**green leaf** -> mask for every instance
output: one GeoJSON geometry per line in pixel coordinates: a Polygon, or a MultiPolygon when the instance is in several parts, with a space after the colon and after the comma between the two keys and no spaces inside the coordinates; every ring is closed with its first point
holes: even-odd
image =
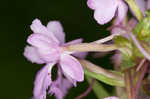
{"type": "Polygon", "coordinates": [[[146,17],[149,17],[150,15],[150,11],[149,8],[146,12],[145,10],[146,17]]]}
{"type": "Polygon", "coordinates": [[[150,44],[144,42],[140,42],[141,44],[148,53],[150,54],[150,44]]]}
{"type": "Polygon", "coordinates": [[[143,55],[135,45],[133,45],[133,52],[132,50],[133,54],[133,57],[138,58],[136,57],[140,58],[144,58],[144,56],[143,55]]]}
{"type": "Polygon", "coordinates": [[[136,34],[137,38],[140,40],[142,40],[146,42],[150,42],[150,20],[149,13],[147,13],[148,16],[144,18],[144,19],[139,22],[133,30],[133,33],[136,34]]]}
{"type": "Polygon", "coordinates": [[[131,57],[127,56],[127,54],[122,53],[122,59],[121,68],[123,71],[136,65],[136,64],[135,60],[131,57]]]}
{"type": "Polygon", "coordinates": [[[136,63],[135,58],[133,55],[133,45],[131,41],[130,41],[126,38],[122,36],[116,36],[114,39],[115,43],[119,48],[120,52],[121,50],[122,59],[121,68],[123,71],[131,67],[135,66],[136,63]]]}
{"type": "MultiPolygon", "coordinates": [[[[89,76],[98,80],[107,84],[112,85],[110,86],[115,86],[124,87],[124,80],[121,80],[109,77],[102,74],[98,74],[96,73],[90,72],[84,69],[84,71],[85,75],[89,76]]],[[[113,73],[114,73],[114,72],[113,71],[113,73]]],[[[116,72],[116,74],[117,74],[117,73],[116,72]]]]}
{"type": "MultiPolygon", "coordinates": [[[[110,96],[110,95],[106,90],[99,82],[95,80],[94,84],[92,88],[94,92],[98,99],[102,99],[106,97],[110,96]]],[[[87,76],[85,76],[86,79],[89,84],[91,83],[91,77],[87,76]]]]}
{"type": "Polygon", "coordinates": [[[116,36],[114,39],[114,41],[116,45],[116,47],[117,45],[119,49],[122,53],[123,54],[126,56],[131,57],[132,57],[132,45],[131,41],[130,41],[126,38],[122,36],[116,36]]]}
{"type": "Polygon", "coordinates": [[[122,36],[115,36],[113,40],[114,40],[116,45],[120,47],[125,47],[132,48],[131,42],[126,38],[122,36]]]}

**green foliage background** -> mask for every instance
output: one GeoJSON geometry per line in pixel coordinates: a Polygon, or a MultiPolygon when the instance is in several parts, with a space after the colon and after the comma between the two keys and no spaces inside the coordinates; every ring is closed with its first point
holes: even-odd
{"type": "MultiPolygon", "coordinates": [[[[43,65],[33,64],[25,59],[23,55],[24,48],[26,45],[26,39],[32,32],[30,29],[30,25],[35,18],[38,18],[46,25],[48,21],[53,20],[59,20],[62,24],[66,33],[67,42],[68,41],[78,38],[84,38],[84,42],[88,42],[96,40],[108,35],[110,34],[105,30],[108,25],[100,26],[93,18],[93,11],[88,8],[86,4],[87,0],[0,0],[0,36],[1,34],[0,43],[0,53],[1,51],[0,58],[0,87],[0,99],[30,99],[32,95],[33,84],[34,78],[37,72],[43,65]]],[[[77,96],[85,90],[89,85],[85,82],[78,84],[78,87],[72,89],[66,99],[72,99],[77,96]]],[[[108,56],[103,59],[90,59],[95,63],[107,68],[112,68],[112,65],[110,65],[108,56]]],[[[93,93],[90,93],[86,99],[90,99],[95,97],[93,93]]],[[[107,88],[110,89],[111,87],[107,88]]]]}

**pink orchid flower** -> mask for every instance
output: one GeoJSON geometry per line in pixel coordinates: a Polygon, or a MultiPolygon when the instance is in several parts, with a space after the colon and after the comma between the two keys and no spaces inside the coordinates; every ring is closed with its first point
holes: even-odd
{"type": "MultiPolygon", "coordinates": [[[[64,51],[62,49],[63,46],[79,43],[83,42],[82,41],[82,39],[78,39],[68,43],[65,43],[65,34],[61,25],[58,21],[52,21],[48,23],[47,27],[41,24],[40,20],[36,19],[32,22],[31,29],[34,33],[29,36],[27,40],[28,43],[32,45],[30,46],[26,46],[25,48],[24,55],[27,59],[33,63],[42,64],[46,64],[38,73],[35,80],[34,85],[34,99],[46,99],[46,91],[49,87],[54,86],[52,87],[54,90],[50,89],[52,91],[48,93],[53,93],[58,94],[54,91],[56,88],[54,87],[55,83],[51,80],[51,71],[53,66],[54,66],[57,62],[60,69],[61,67],[61,71],[59,69],[59,72],[62,72],[66,77],[65,82],[70,83],[70,82],[76,86],[76,82],[80,82],[84,80],[84,73],[81,65],[76,58],[75,58],[70,54],[76,54],[73,56],[77,56],[80,54],[78,53],[76,53],[64,51]]],[[[85,53],[81,53],[83,54],[78,57],[84,58],[86,55],[85,53]]],[[[63,92],[66,90],[68,90],[68,86],[67,88],[65,87],[63,92]]],[[[62,87],[65,86],[63,83],[62,87]]],[[[57,83],[56,85],[58,85],[58,80],[57,83]]],[[[65,81],[64,80],[60,80],[63,81],[65,81]]],[[[64,96],[64,95],[65,94],[61,95],[64,96]]]]}
{"type": "Polygon", "coordinates": [[[124,0],[88,0],[87,4],[89,8],[93,9],[94,11],[94,17],[96,21],[100,24],[105,24],[112,20],[112,19],[116,14],[117,18],[116,21],[116,25],[119,24],[121,24],[125,17],[127,13],[128,8],[127,5],[122,1],[124,0]]]}

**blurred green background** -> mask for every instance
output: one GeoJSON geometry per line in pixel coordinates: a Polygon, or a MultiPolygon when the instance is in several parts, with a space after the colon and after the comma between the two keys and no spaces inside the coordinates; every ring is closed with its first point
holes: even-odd
{"type": "MultiPolygon", "coordinates": [[[[69,41],[78,38],[84,38],[84,42],[88,42],[96,40],[109,35],[109,32],[105,30],[108,25],[100,26],[93,18],[93,11],[88,8],[86,4],[87,0],[0,0],[0,33],[1,37],[0,42],[1,46],[0,51],[1,49],[1,54],[0,79],[0,99],[31,99],[32,93],[34,78],[37,72],[43,65],[33,64],[26,59],[23,55],[24,48],[27,44],[26,41],[27,37],[33,32],[30,29],[30,25],[35,18],[39,18],[45,26],[50,20],[59,20],[62,24],[66,33],[66,37],[67,41],[69,41]]],[[[81,83],[78,83],[78,87],[72,89],[66,99],[72,99],[77,96],[84,91],[85,91],[88,86],[89,85],[85,82],[81,83]]],[[[109,58],[107,57],[103,59],[90,59],[94,62],[108,68],[112,68],[109,64],[109,58]]],[[[95,97],[93,93],[90,93],[85,99],[90,99],[95,97]]],[[[53,99],[50,96],[49,99],[53,99]]]]}

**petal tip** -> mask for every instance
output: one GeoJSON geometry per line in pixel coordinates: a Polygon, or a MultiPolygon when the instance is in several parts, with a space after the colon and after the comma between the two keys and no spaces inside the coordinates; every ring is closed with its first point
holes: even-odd
{"type": "Polygon", "coordinates": [[[32,23],[33,24],[38,24],[42,22],[37,18],[33,20],[32,23]]]}
{"type": "Polygon", "coordinates": [[[95,9],[94,2],[93,0],[88,0],[87,3],[88,7],[94,10],[95,9]]]}
{"type": "Polygon", "coordinates": [[[32,34],[27,38],[27,42],[30,44],[32,44],[33,38],[34,38],[34,34],[32,34]]]}

